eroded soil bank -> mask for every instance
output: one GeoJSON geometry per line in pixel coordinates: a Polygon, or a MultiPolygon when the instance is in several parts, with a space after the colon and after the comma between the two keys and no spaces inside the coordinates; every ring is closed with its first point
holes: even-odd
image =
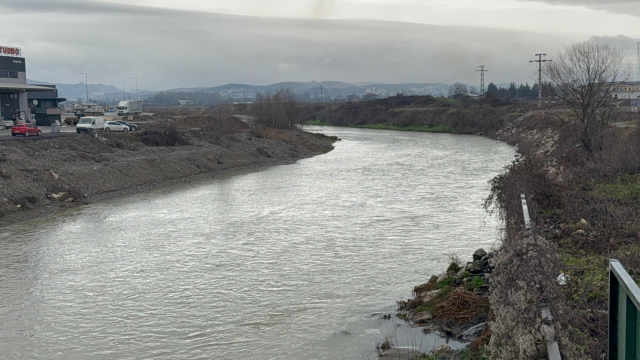
{"type": "Polygon", "coordinates": [[[0,226],[51,214],[63,209],[98,202],[172,184],[186,182],[197,177],[209,177],[268,166],[292,163],[300,159],[328,152],[333,149],[332,143],[337,139],[296,130],[256,129],[232,117],[220,123],[209,113],[196,113],[179,116],[159,113],[148,119],[136,119],[144,131],[135,133],[99,133],[97,137],[87,134],[67,134],[55,137],[12,138],[0,141],[0,226]]]}

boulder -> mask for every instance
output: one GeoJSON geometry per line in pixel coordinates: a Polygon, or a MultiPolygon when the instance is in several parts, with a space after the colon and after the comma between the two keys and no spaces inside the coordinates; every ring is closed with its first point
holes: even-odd
{"type": "Polygon", "coordinates": [[[483,257],[487,255],[487,252],[483,249],[479,249],[475,251],[473,255],[473,260],[476,261],[480,261],[482,258],[483,257]]]}
{"type": "Polygon", "coordinates": [[[432,299],[440,293],[440,290],[431,290],[433,291],[429,291],[421,293],[420,296],[422,298],[423,302],[426,302],[432,299]]]}
{"type": "Polygon", "coordinates": [[[433,319],[433,314],[427,311],[416,313],[411,319],[413,322],[418,324],[427,322],[428,321],[433,319]]]}
{"type": "Polygon", "coordinates": [[[478,261],[474,262],[467,263],[466,270],[472,274],[477,274],[482,273],[483,268],[482,267],[481,263],[478,261]]]}
{"type": "Polygon", "coordinates": [[[487,324],[488,323],[485,322],[478,324],[466,330],[461,334],[460,338],[463,340],[468,341],[472,341],[478,337],[484,332],[487,325],[487,324]]]}

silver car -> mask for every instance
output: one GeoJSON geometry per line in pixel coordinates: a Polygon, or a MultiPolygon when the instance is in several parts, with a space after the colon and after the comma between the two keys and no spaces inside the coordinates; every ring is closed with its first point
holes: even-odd
{"type": "Polygon", "coordinates": [[[3,119],[5,118],[0,118],[0,130],[3,129],[8,129],[13,127],[14,126],[14,122],[11,120],[3,119]]]}
{"type": "Polygon", "coordinates": [[[104,131],[108,132],[113,131],[129,132],[129,127],[127,126],[114,121],[109,121],[104,123],[104,131]]]}

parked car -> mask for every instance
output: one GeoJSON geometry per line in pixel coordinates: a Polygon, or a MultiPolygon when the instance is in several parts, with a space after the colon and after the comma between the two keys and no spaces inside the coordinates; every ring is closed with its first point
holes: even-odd
{"type": "Polygon", "coordinates": [[[116,122],[123,125],[128,126],[129,130],[131,131],[135,131],[139,130],[138,126],[133,124],[130,124],[124,121],[120,120],[117,120],[113,122],[116,122]]]}
{"type": "Polygon", "coordinates": [[[4,126],[0,126],[6,129],[12,128],[14,126],[14,122],[12,120],[6,119],[1,119],[2,125],[4,126]]]}
{"type": "Polygon", "coordinates": [[[42,132],[41,129],[36,126],[31,127],[26,124],[22,123],[21,124],[17,124],[12,127],[11,132],[12,136],[22,135],[26,137],[34,135],[39,136],[43,133],[42,132]]]}
{"type": "Polygon", "coordinates": [[[104,131],[108,132],[113,131],[117,131],[128,132],[129,130],[129,126],[121,124],[121,123],[114,121],[109,121],[104,123],[104,131]]]}

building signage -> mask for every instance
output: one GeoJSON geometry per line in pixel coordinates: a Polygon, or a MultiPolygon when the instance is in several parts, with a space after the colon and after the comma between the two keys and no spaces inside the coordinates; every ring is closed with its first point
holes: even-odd
{"type": "Polygon", "coordinates": [[[1,46],[0,44],[0,56],[9,56],[20,57],[22,56],[22,52],[21,48],[15,47],[5,46],[1,46]]]}
{"type": "Polygon", "coordinates": [[[61,110],[58,108],[49,108],[47,109],[46,110],[46,114],[49,115],[61,115],[61,110]]]}

